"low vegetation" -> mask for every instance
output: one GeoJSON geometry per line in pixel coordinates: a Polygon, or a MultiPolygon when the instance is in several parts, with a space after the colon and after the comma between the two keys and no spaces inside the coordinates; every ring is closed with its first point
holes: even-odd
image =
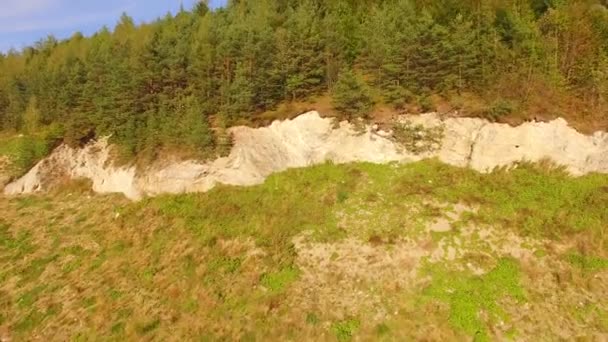
{"type": "Polygon", "coordinates": [[[462,331],[469,335],[474,337],[475,341],[491,341],[485,322],[479,314],[483,312],[488,315],[487,319],[497,321],[508,319],[498,303],[504,296],[509,296],[521,303],[525,302],[525,295],[521,283],[519,266],[516,261],[505,259],[499,259],[497,266],[482,276],[474,276],[451,270],[447,270],[440,265],[431,265],[429,272],[433,278],[432,284],[423,291],[423,301],[434,300],[449,304],[449,322],[453,327],[462,331]]]}
{"type": "Polygon", "coordinates": [[[133,203],[119,196],[100,196],[69,187],[54,194],[0,199],[0,338],[60,340],[201,339],[205,340],[318,339],[345,341],[358,338],[398,340],[426,338],[440,340],[471,338],[490,340],[498,338],[546,339],[602,336],[608,332],[606,246],[608,176],[595,174],[573,179],[555,168],[524,164],[508,173],[501,169],[485,175],[429,161],[407,165],[327,164],[272,175],[263,185],[246,188],[221,186],[208,193],[159,197],[133,203]],[[450,230],[430,229],[437,220],[449,220],[450,230]]]}
{"type": "Polygon", "coordinates": [[[435,152],[440,149],[444,134],[444,126],[438,126],[428,128],[420,124],[416,125],[409,122],[398,123],[393,126],[393,138],[397,143],[408,151],[417,155],[430,152],[435,152]]]}

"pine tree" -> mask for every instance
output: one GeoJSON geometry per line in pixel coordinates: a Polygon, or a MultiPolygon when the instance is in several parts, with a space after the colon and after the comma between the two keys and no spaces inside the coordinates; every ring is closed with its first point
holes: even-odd
{"type": "Polygon", "coordinates": [[[299,4],[297,8],[291,12],[285,25],[287,32],[287,44],[282,47],[288,49],[278,53],[285,54],[288,63],[284,70],[286,82],[285,89],[290,99],[294,100],[298,98],[304,97],[319,90],[325,79],[325,71],[323,68],[323,47],[319,19],[320,15],[317,11],[317,7],[314,2],[310,0],[306,0],[299,4]]]}
{"type": "Polygon", "coordinates": [[[213,137],[201,105],[197,99],[193,96],[189,96],[183,99],[183,111],[180,129],[180,138],[186,146],[190,146],[196,149],[201,150],[209,149],[213,144],[213,137]]]}
{"type": "Polygon", "coordinates": [[[339,79],[334,88],[332,93],[333,97],[333,104],[335,109],[342,113],[347,115],[351,119],[358,117],[366,117],[369,113],[373,105],[373,101],[368,91],[366,84],[349,69],[346,69],[341,72],[339,79]]]}
{"type": "Polygon", "coordinates": [[[449,73],[449,58],[448,51],[450,51],[452,42],[448,38],[448,30],[444,27],[436,23],[428,12],[424,12],[417,20],[415,29],[416,35],[412,45],[412,53],[409,62],[409,71],[407,77],[417,85],[416,90],[422,93],[438,90],[442,87],[446,77],[449,73]]]}
{"type": "Polygon", "coordinates": [[[416,34],[413,24],[415,12],[413,5],[409,0],[401,0],[391,6],[387,4],[377,8],[369,15],[363,29],[364,41],[363,62],[367,71],[373,78],[373,84],[381,90],[385,101],[399,108],[412,99],[412,91],[415,87],[415,81],[411,74],[411,58],[414,52],[413,42],[416,34]]]}
{"type": "Polygon", "coordinates": [[[37,132],[39,128],[41,121],[41,115],[40,110],[38,106],[37,100],[35,96],[31,96],[28,102],[25,112],[23,116],[23,131],[29,134],[33,134],[37,132]]]}
{"type": "Polygon", "coordinates": [[[235,120],[245,117],[252,112],[254,101],[254,91],[252,83],[248,74],[248,69],[244,64],[239,63],[236,68],[234,78],[230,84],[227,87],[226,94],[227,92],[226,101],[222,107],[221,111],[228,119],[235,120]]]}
{"type": "Polygon", "coordinates": [[[444,82],[447,89],[456,89],[460,92],[464,91],[466,88],[473,87],[481,82],[482,74],[480,63],[479,50],[475,48],[475,42],[477,33],[473,28],[473,24],[465,20],[463,16],[457,15],[453,22],[451,23],[450,36],[449,63],[449,74],[444,82]]]}

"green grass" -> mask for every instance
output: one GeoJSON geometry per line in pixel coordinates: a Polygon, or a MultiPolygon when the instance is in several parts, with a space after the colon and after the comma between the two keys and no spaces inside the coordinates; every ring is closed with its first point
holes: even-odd
{"type": "Polygon", "coordinates": [[[504,320],[508,319],[498,303],[504,296],[509,296],[521,302],[525,299],[524,291],[520,284],[520,272],[518,264],[514,260],[502,259],[494,269],[482,276],[475,276],[462,272],[449,271],[440,265],[429,266],[428,272],[432,277],[432,284],[423,291],[423,301],[436,300],[449,304],[449,322],[456,328],[461,330],[470,336],[474,336],[477,341],[490,341],[485,321],[481,318],[484,313],[488,315],[490,320],[504,320]]]}
{"type": "Polygon", "coordinates": [[[576,253],[571,253],[566,256],[566,258],[569,263],[585,272],[591,272],[591,273],[608,269],[608,259],[594,256],[589,256],[583,255],[576,253]]]}
{"type": "MultiPolygon", "coordinates": [[[[386,318],[386,322],[370,322],[366,312],[323,312],[311,298],[294,299],[293,292],[303,285],[293,239],[306,231],[313,241],[331,243],[348,237],[379,242],[374,248],[390,248],[401,238],[419,238],[426,222],[444,213],[431,203],[464,203],[479,209],[467,215],[460,224],[490,225],[526,236],[554,239],[591,241],[586,252],[597,257],[571,257],[571,264],[596,271],[603,270],[608,216],[604,206],[608,201],[608,176],[592,175],[573,179],[558,171],[525,165],[509,173],[502,171],[486,174],[447,166],[433,160],[409,165],[325,164],[303,169],[291,170],[269,177],[264,184],[246,188],[221,186],[207,193],[154,197],[134,204],[118,196],[36,196],[10,199],[0,198],[0,322],[14,333],[13,340],[27,340],[37,336],[67,340],[198,339],[224,340],[257,339],[305,339],[328,332],[335,340],[399,336],[409,318],[386,318]]],[[[477,314],[483,310],[496,320],[508,318],[499,303],[502,298],[526,300],[517,263],[506,258],[481,277],[433,265],[428,268],[433,281],[419,296],[448,305],[449,329],[473,337],[490,337],[485,321],[477,314]]],[[[417,315],[408,332],[416,331],[415,324],[426,324],[426,315],[417,315]]],[[[458,235],[457,231],[439,235],[436,240],[458,235]]]]}
{"type": "Polygon", "coordinates": [[[19,176],[25,173],[39,161],[45,157],[50,153],[56,142],[61,134],[56,128],[50,128],[37,134],[7,137],[0,139],[0,156],[4,156],[8,158],[10,162],[8,172],[10,176],[19,176]]]}
{"type": "Polygon", "coordinates": [[[361,324],[358,319],[351,318],[343,321],[335,322],[332,326],[332,330],[335,336],[338,341],[350,341],[355,335],[361,324]]]}
{"type": "Polygon", "coordinates": [[[470,220],[477,223],[506,226],[526,235],[559,238],[580,233],[590,234],[594,237],[593,241],[598,249],[607,242],[608,210],[605,210],[608,202],[608,176],[595,174],[577,178],[570,177],[558,169],[546,169],[530,164],[525,164],[511,171],[498,170],[490,174],[482,174],[466,169],[459,169],[435,162],[402,167],[396,179],[395,192],[407,197],[426,196],[450,203],[463,203],[479,207],[478,214],[470,215],[470,220]]]}
{"type": "Polygon", "coordinates": [[[269,273],[264,275],[261,280],[261,284],[269,289],[274,292],[278,292],[282,291],[288,287],[292,283],[297,280],[299,276],[299,272],[296,268],[292,267],[288,267],[282,269],[277,272],[269,273]]]}

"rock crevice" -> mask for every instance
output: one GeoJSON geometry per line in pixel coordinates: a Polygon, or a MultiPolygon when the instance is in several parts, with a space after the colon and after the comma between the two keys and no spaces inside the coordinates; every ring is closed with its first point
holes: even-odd
{"type": "Polygon", "coordinates": [[[476,147],[480,140],[480,135],[483,129],[487,124],[488,123],[484,123],[478,130],[474,131],[474,135],[472,139],[470,140],[472,141],[470,146],[469,153],[467,157],[467,159],[466,166],[470,168],[472,165],[473,159],[473,155],[474,157],[476,147]]]}

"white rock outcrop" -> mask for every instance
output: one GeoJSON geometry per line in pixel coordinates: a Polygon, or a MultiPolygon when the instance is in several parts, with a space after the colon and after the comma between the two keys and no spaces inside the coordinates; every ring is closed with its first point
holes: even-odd
{"type": "Polygon", "coordinates": [[[587,136],[577,132],[561,119],[546,123],[527,123],[517,127],[469,118],[453,118],[441,119],[436,113],[403,118],[426,127],[444,126],[444,135],[441,146],[437,151],[419,155],[408,152],[395,143],[386,132],[376,132],[369,126],[363,133],[357,132],[351,123],[343,122],[336,128],[331,118],[321,118],[317,112],[309,112],[292,120],[278,121],[267,127],[260,128],[236,127],[231,129],[235,144],[229,156],[205,163],[194,161],[179,162],[163,166],[152,166],[145,170],[136,171],[135,167],[115,167],[110,165],[108,139],[102,139],[79,150],[61,146],[22,178],[6,186],[5,194],[18,194],[44,190],[51,180],[59,175],[93,180],[93,191],[102,193],[119,192],[132,199],[167,193],[200,192],[209,190],[219,183],[244,186],[262,183],[268,175],[291,168],[308,166],[328,161],[339,163],[362,161],[378,163],[414,161],[434,156],[449,164],[462,167],[469,167],[484,172],[520,161],[537,161],[548,158],[566,167],[574,175],[596,172],[608,173],[608,133],[600,132],[587,136]]]}
{"type": "Polygon", "coordinates": [[[80,149],[76,149],[63,145],[59,147],[48,157],[37,164],[24,176],[18,180],[7,185],[3,191],[7,194],[13,194],[30,193],[42,190],[51,183],[66,177],[74,179],[88,179],[92,181],[93,191],[100,193],[123,193],[130,198],[137,199],[141,195],[135,185],[135,167],[114,167],[108,166],[110,149],[108,148],[107,137],[80,149]]]}
{"type": "Polygon", "coordinates": [[[516,162],[525,161],[537,162],[543,159],[549,159],[558,164],[564,166],[573,175],[578,176],[593,172],[608,173],[608,132],[597,132],[590,136],[582,134],[570,127],[564,119],[557,119],[550,122],[528,122],[516,127],[505,124],[491,123],[485,120],[473,118],[449,118],[442,120],[435,114],[424,114],[426,115],[407,117],[411,122],[428,127],[443,125],[445,131],[441,149],[437,152],[437,157],[444,162],[452,165],[472,168],[481,172],[488,172],[497,167],[508,166],[516,162]]]}
{"type": "Polygon", "coordinates": [[[142,174],[137,181],[138,187],[142,193],[149,195],[165,193],[199,192],[209,190],[218,183],[233,185],[253,185],[262,183],[268,175],[291,168],[310,166],[330,160],[337,163],[345,163],[359,161],[366,161],[380,163],[392,161],[408,161],[408,156],[400,152],[398,147],[392,141],[377,136],[369,130],[362,134],[356,133],[351,125],[345,122],[341,123],[339,127],[335,129],[332,119],[322,119],[317,112],[312,112],[300,116],[292,120],[274,122],[270,126],[261,128],[235,127],[231,129],[234,140],[234,146],[229,156],[207,163],[189,161],[178,163],[161,168],[152,168],[142,174]]]}

